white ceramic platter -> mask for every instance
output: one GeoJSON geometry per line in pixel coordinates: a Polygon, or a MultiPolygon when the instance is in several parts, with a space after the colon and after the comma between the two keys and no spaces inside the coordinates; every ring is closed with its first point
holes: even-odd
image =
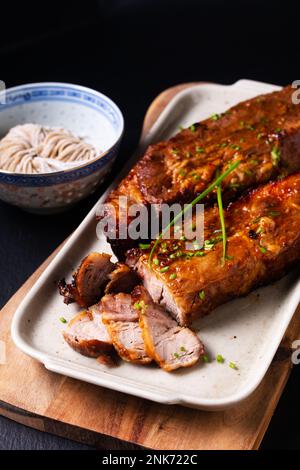
{"type": "MultiPolygon", "coordinates": [[[[13,340],[22,351],[42,362],[47,369],[108,388],[167,404],[179,404],[192,407],[211,410],[222,409],[236,404],[247,397],[258,386],[267,370],[297,306],[300,300],[300,279],[294,271],[279,282],[256,291],[246,297],[229,302],[195,325],[211,357],[221,354],[225,359],[224,363],[202,363],[190,369],[167,373],[154,366],[139,366],[120,361],[120,366],[111,369],[73,351],[64,341],[61,333],[65,326],[58,319],[62,316],[68,320],[80,309],[73,304],[66,306],[57,292],[55,282],[62,277],[70,278],[71,274],[83,257],[91,251],[110,251],[109,244],[96,238],[95,207],[88,215],[45,271],[25,298],[15,314],[12,326],[13,340]],[[239,370],[229,368],[229,361],[235,361],[239,370]]],[[[171,101],[145,139],[139,151],[148,144],[169,137],[177,131],[180,125],[185,126],[222,111],[242,100],[278,89],[274,85],[242,80],[230,86],[207,84],[182,91],[171,101]]],[[[99,200],[105,201],[107,193],[99,200]]]]}

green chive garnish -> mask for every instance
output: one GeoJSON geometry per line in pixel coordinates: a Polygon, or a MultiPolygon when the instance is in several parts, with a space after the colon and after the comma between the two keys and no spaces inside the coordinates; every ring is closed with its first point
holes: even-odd
{"type": "Polygon", "coordinates": [[[159,261],[156,257],[153,261],[153,262],[157,267],[159,265],[159,261]]]}
{"type": "Polygon", "coordinates": [[[233,369],[237,369],[237,367],[235,363],[231,361],[229,363],[229,367],[233,369]]]}
{"type": "Polygon", "coordinates": [[[205,256],[205,253],[202,251],[198,251],[193,255],[199,257],[205,256]]]}
{"type": "Polygon", "coordinates": [[[199,195],[190,203],[186,205],[184,209],[177,214],[173,219],[159,235],[156,239],[153,245],[149,257],[148,264],[151,269],[152,263],[152,259],[157,246],[159,242],[162,238],[165,233],[169,230],[169,228],[175,224],[179,218],[192,208],[201,200],[203,199],[217,186],[240,164],[240,161],[236,161],[231,165],[229,167],[225,172],[218,177],[199,195]]]}
{"type": "Polygon", "coordinates": [[[216,357],[217,362],[219,363],[223,363],[224,361],[224,359],[222,355],[220,354],[219,353],[216,357]]]}
{"type": "Polygon", "coordinates": [[[173,280],[176,279],[177,275],[176,273],[172,273],[169,278],[171,279],[169,280],[173,280]]]}
{"type": "Polygon", "coordinates": [[[150,248],[151,245],[149,243],[147,244],[139,243],[139,248],[143,250],[145,250],[149,248],[150,248]]]}
{"type": "Polygon", "coordinates": [[[64,317],[60,317],[59,319],[61,323],[65,323],[63,324],[67,323],[67,321],[64,317]]]}
{"type": "Polygon", "coordinates": [[[214,113],[211,117],[212,120],[215,121],[219,120],[221,116],[219,115],[221,114],[214,113]]]}
{"type": "Polygon", "coordinates": [[[220,183],[217,187],[217,198],[219,213],[220,220],[222,233],[223,247],[223,253],[221,263],[223,265],[225,264],[226,254],[226,243],[227,245],[226,229],[224,215],[222,199],[222,192],[221,185],[220,183]]]}
{"type": "Polygon", "coordinates": [[[196,130],[196,125],[194,124],[192,124],[189,128],[191,132],[195,132],[196,130]]]}
{"type": "Polygon", "coordinates": [[[261,253],[265,254],[267,251],[268,250],[264,247],[260,245],[258,247],[261,252],[261,253]]]}
{"type": "Polygon", "coordinates": [[[187,349],[183,346],[181,346],[180,349],[180,351],[185,352],[186,350],[187,349]]]}
{"type": "Polygon", "coordinates": [[[203,153],[204,152],[204,148],[202,147],[196,147],[196,152],[199,153],[203,153]]]}
{"type": "Polygon", "coordinates": [[[161,274],[162,273],[164,273],[168,271],[169,270],[169,266],[166,266],[160,269],[161,274]]]}
{"type": "Polygon", "coordinates": [[[174,357],[178,359],[180,357],[178,353],[176,351],[174,354],[174,357]]]}
{"type": "Polygon", "coordinates": [[[275,147],[272,148],[271,154],[272,162],[274,166],[277,166],[280,160],[281,152],[279,148],[275,147]]]}
{"type": "Polygon", "coordinates": [[[134,302],[134,307],[135,309],[140,310],[142,309],[142,307],[141,303],[137,302],[135,304],[134,302]]]}
{"type": "Polygon", "coordinates": [[[209,357],[207,355],[203,355],[202,358],[203,362],[209,363],[209,357]]]}
{"type": "Polygon", "coordinates": [[[278,211],[272,211],[268,212],[268,215],[272,217],[276,217],[281,215],[282,214],[278,211]]]}
{"type": "Polygon", "coordinates": [[[203,289],[202,291],[200,291],[198,295],[199,295],[199,297],[202,301],[205,300],[205,293],[203,289]]]}

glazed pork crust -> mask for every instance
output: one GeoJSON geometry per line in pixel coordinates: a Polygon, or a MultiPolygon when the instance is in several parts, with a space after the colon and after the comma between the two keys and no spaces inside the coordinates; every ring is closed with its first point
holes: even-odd
{"type": "MultiPolygon", "coordinates": [[[[182,203],[189,202],[214,180],[217,168],[222,174],[237,159],[241,164],[223,181],[223,197],[225,202],[231,201],[247,189],[256,187],[280,175],[284,176],[300,170],[300,106],[292,103],[292,94],[295,90],[289,86],[279,91],[264,95],[239,103],[224,113],[215,115],[180,132],[169,140],[150,145],[143,156],[116,189],[109,196],[107,202],[111,203],[121,221],[122,211],[119,205],[119,196],[127,196],[128,204],[139,203],[145,205],[177,202],[182,203]]],[[[125,250],[135,245],[132,240],[108,240],[119,259],[123,258],[125,250]]],[[[216,196],[214,192],[209,196],[210,200],[216,196]]]]}
{"type": "Polygon", "coordinates": [[[228,259],[222,265],[222,253],[223,245],[220,235],[220,225],[217,207],[209,208],[204,212],[205,224],[205,240],[204,248],[199,250],[185,250],[185,242],[174,240],[164,241],[164,248],[158,247],[155,257],[159,262],[149,267],[149,252],[144,253],[139,259],[136,266],[138,272],[143,279],[144,284],[155,302],[159,303],[172,313],[181,325],[189,324],[193,319],[207,314],[219,305],[233,298],[245,295],[258,286],[267,284],[283,276],[300,258],[300,172],[274,182],[269,183],[250,192],[235,202],[230,204],[225,211],[225,219],[228,239],[227,246],[228,259]]]}

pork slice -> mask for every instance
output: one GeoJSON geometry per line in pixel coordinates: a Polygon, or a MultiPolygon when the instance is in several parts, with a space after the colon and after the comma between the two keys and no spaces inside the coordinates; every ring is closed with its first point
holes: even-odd
{"type": "Polygon", "coordinates": [[[130,293],[135,286],[139,283],[139,279],[136,273],[130,267],[123,263],[117,263],[113,271],[108,275],[109,281],[105,288],[105,294],[116,293],[122,292],[125,293],[130,293]]]}
{"type": "Polygon", "coordinates": [[[69,323],[66,329],[63,333],[63,336],[67,343],[76,351],[83,355],[90,357],[97,357],[103,353],[113,350],[113,346],[112,341],[102,320],[102,315],[100,312],[98,305],[94,305],[89,310],[85,310],[76,315],[69,323]]]}
{"type": "Polygon", "coordinates": [[[58,284],[59,292],[64,298],[64,302],[68,304],[75,301],[82,307],[88,307],[99,301],[103,293],[105,285],[109,282],[109,275],[114,268],[114,264],[110,261],[111,255],[104,253],[93,252],[84,258],[76,272],[74,274],[72,283],[66,284],[64,279],[60,280],[58,284]]]}
{"type": "Polygon", "coordinates": [[[103,297],[101,303],[101,310],[103,317],[103,321],[111,338],[114,347],[121,358],[126,361],[143,364],[147,364],[151,362],[151,358],[146,353],[141,329],[140,328],[138,320],[138,314],[132,303],[131,295],[122,293],[117,294],[109,294],[103,297]]]}
{"type": "Polygon", "coordinates": [[[171,371],[183,367],[190,367],[194,365],[204,353],[204,347],[196,334],[188,328],[178,326],[177,322],[159,305],[154,303],[146,289],[142,286],[137,286],[132,293],[133,298],[140,313],[139,320],[147,354],[156,361],[159,366],[166,371],[171,371]]]}

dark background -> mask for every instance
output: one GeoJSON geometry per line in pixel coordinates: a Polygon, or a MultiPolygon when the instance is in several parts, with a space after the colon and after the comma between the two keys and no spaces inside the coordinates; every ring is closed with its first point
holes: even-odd
{"type": "MultiPolygon", "coordinates": [[[[186,81],[208,81],[229,84],[241,78],[253,79],[283,85],[300,78],[300,40],[299,36],[300,2],[287,1],[227,0],[176,0],[122,0],[71,2],[52,0],[49,2],[1,2],[0,33],[0,79],[5,81],[7,87],[25,83],[43,81],[58,81],[75,83],[91,87],[108,95],[120,106],[125,118],[126,130],[120,154],[115,167],[117,172],[136,146],[145,112],[155,96],[165,88],[186,81]]],[[[26,279],[67,235],[73,231],[103,191],[103,186],[97,194],[87,199],[65,214],[49,216],[31,215],[0,202],[0,305],[1,307],[26,279]]],[[[262,448],[300,448],[300,431],[296,424],[300,416],[298,393],[300,382],[300,370],[295,367],[263,442],[262,448]]],[[[57,449],[84,448],[78,444],[34,431],[0,417],[0,449],[57,449]]]]}

